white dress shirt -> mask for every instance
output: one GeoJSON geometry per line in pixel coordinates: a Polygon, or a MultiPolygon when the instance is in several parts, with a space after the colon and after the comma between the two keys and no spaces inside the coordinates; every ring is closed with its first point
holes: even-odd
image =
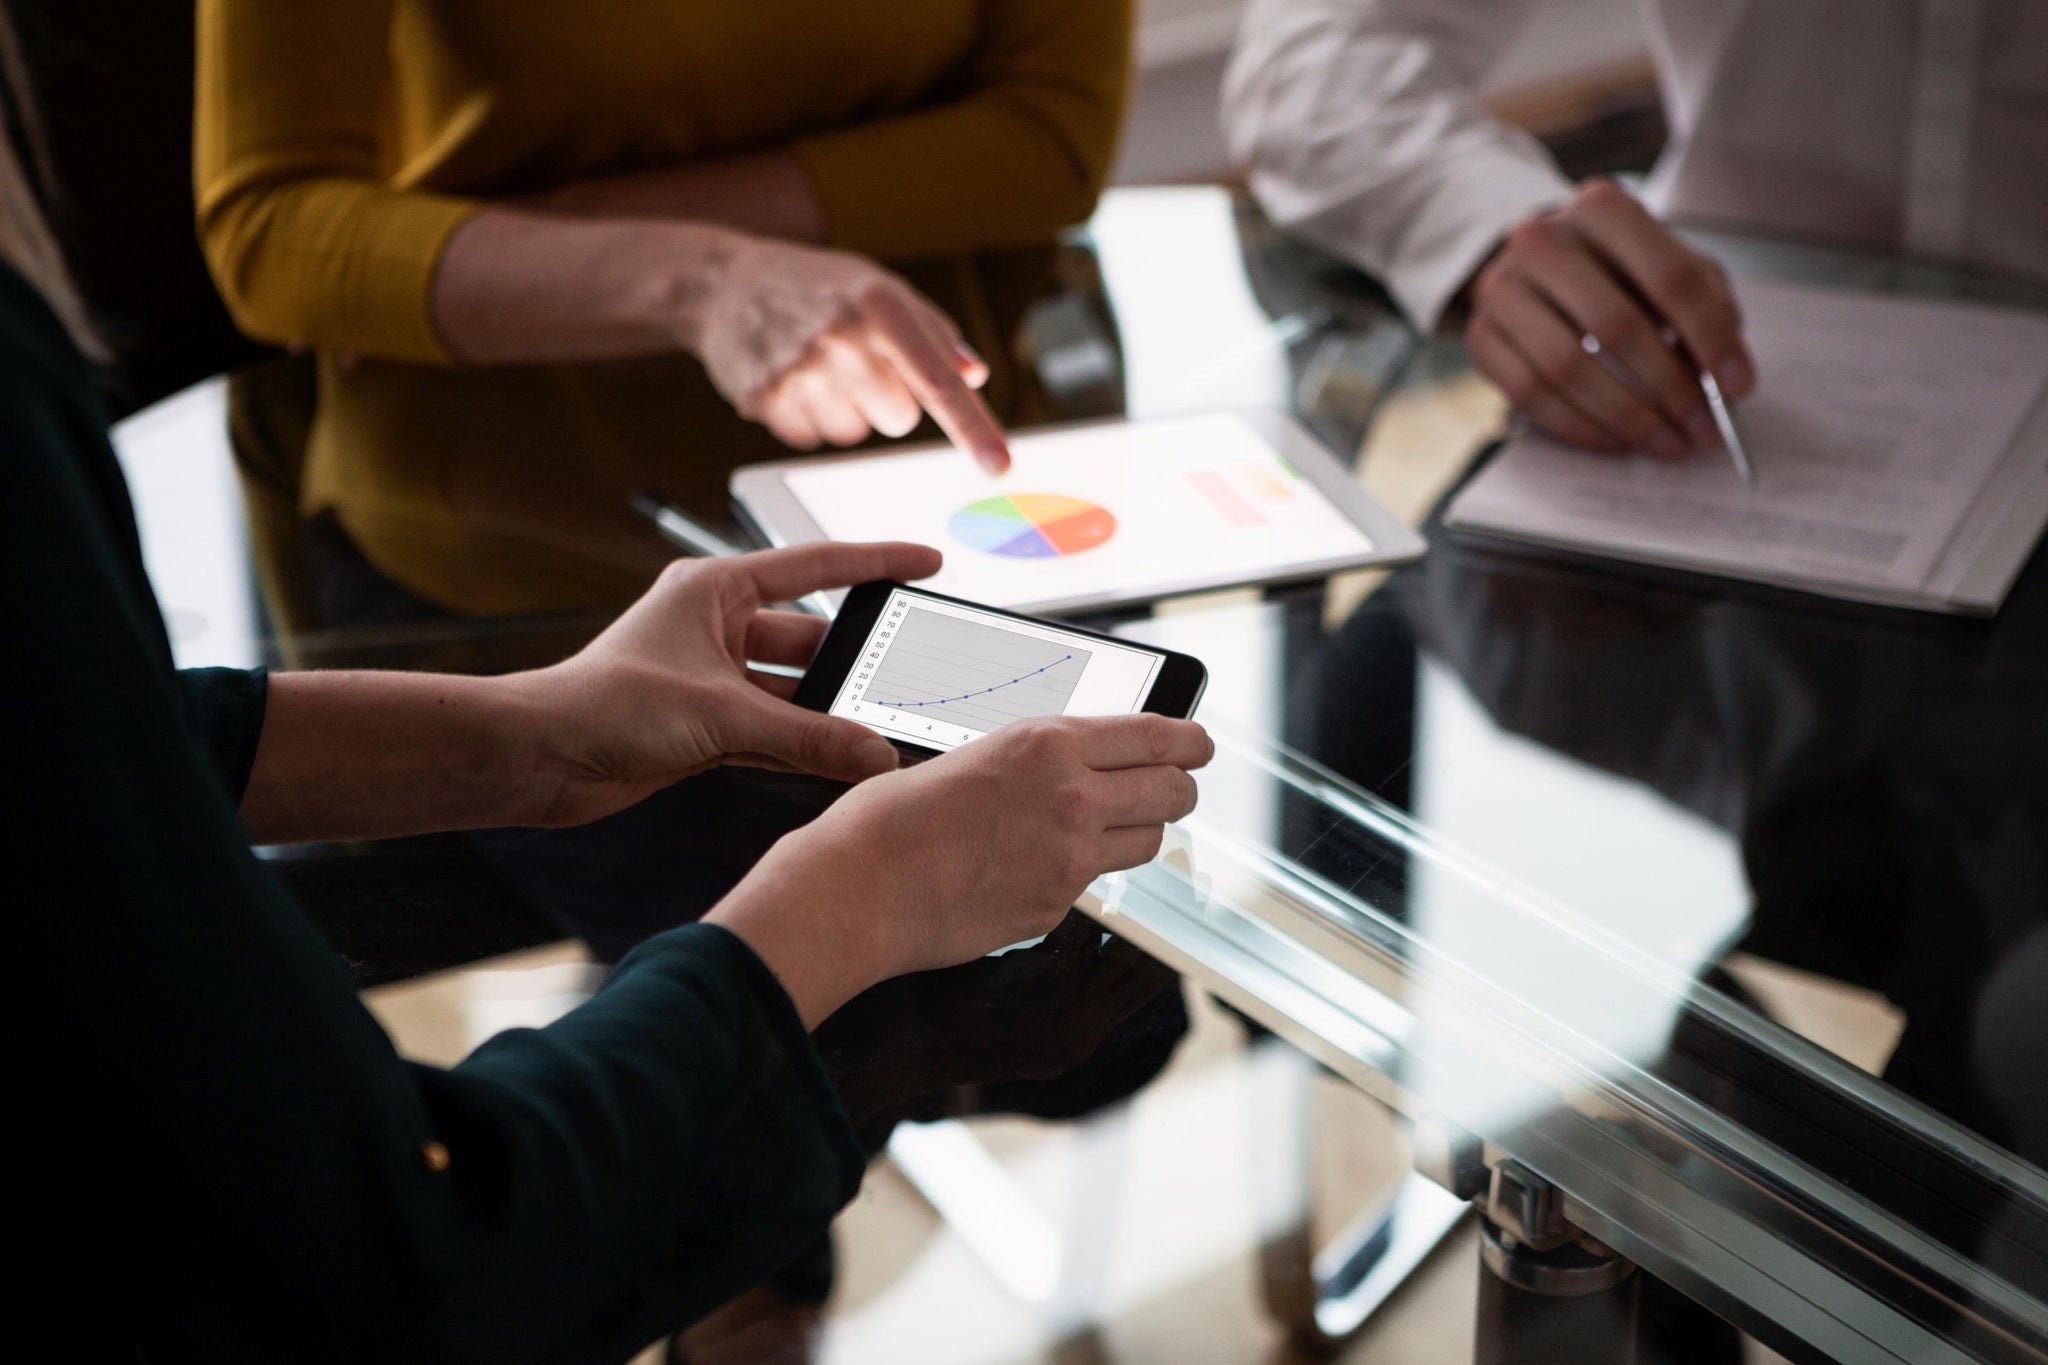
{"type": "MultiPolygon", "coordinates": [[[[1672,135],[1649,185],[1650,204],[1670,219],[1912,255],[2048,279],[2048,0],[1640,0],[1672,135]]],[[[1224,92],[1225,130],[1258,198],[1276,222],[1346,257],[1384,281],[1416,324],[1433,328],[1449,301],[1517,221],[1568,200],[1572,189],[1537,142],[1489,116],[1481,85],[1520,29],[1533,0],[1250,0],[1224,92]]]]}

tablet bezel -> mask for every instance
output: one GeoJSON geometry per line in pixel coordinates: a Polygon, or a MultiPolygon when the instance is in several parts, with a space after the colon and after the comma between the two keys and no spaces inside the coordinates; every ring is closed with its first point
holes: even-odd
{"type": "MultiPolygon", "coordinates": [[[[1207,416],[1235,415],[1248,423],[1374,545],[1370,553],[1318,558],[1280,565],[1249,579],[1241,573],[1201,575],[991,608],[1029,615],[1065,616],[1145,604],[1171,597],[1235,587],[1279,585],[1317,579],[1339,571],[1399,565],[1421,557],[1427,546],[1422,537],[1375,500],[1332,453],[1290,417],[1273,409],[1249,408],[1182,414],[1134,422],[1124,419],[1057,424],[1020,431],[1017,436],[1034,436],[1207,416]]],[[[733,473],[728,486],[738,510],[767,545],[780,547],[829,539],[786,483],[786,475],[797,470],[883,456],[917,454],[948,448],[939,442],[821,457],[807,457],[745,466],[733,473]]],[[[825,594],[836,609],[844,594],[825,594]]]]}

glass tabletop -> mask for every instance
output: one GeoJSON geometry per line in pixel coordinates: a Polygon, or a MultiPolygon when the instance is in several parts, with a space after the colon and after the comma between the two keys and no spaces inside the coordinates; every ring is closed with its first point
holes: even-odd
{"type": "MultiPolygon", "coordinates": [[[[1088,231],[1115,337],[1048,323],[1041,367],[1092,393],[1112,367],[1133,417],[1259,404],[1294,411],[1392,509],[1426,526],[1430,555],[1401,571],[1171,602],[1100,624],[1201,657],[1213,675],[1202,715],[1220,741],[1197,811],[1154,865],[1098,883],[1083,910],[1420,1126],[1425,1169],[1460,1199],[1498,1197],[1503,1167],[1556,1199],[1549,1211],[1790,1356],[1847,1360],[2048,1359],[2048,569],[2032,564],[1995,620],[1969,621],[1855,607],[1782,591],[1462,543],[1429,516],[1500,429],[1505,409],[1450,340],[1416,338],[1368,281],[1273,234],[1248,207],[1217,189],[1114,192],[1088,231]],[[1898,1037],[1882,1056],[1844,1057],[1773,1022],[1769,984],[1784,972],[1823,978],[1888,1002],[1898,1037]]],[[[574,932],[605,956],[708,907],[774,837],[834,797],[826,784],[722,771],[585,831],[496,833],[390,847],[280,851],[275,860],[368,982],[574,932]]],[[[373,626],[272,640],[279,662],[495,672],[558,658],[603,622],[580,616],[373,626]]],[[[2048,307],[2048,291],[1778,244],[1704,239],[1738,271],[2048,307]]],[[[1076,1010],[1071,1053],[1088,1059],[1069,1092],[1030,1103],[1068,1114],[1142,1084],[1174,1037],[1171,1020],[1107,1025],[1076,1010]]],[[[880,1088],[930,1099],[967,1063],[903,1048],[938,1005],[881,1003],[842,1048],[855,1071],[900,1070],[880,1088]]]]}

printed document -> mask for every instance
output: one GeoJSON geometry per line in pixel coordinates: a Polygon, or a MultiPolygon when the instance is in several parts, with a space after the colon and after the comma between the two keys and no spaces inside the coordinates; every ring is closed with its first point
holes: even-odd
{"type": "Polygon", "coordinates": [[[1453,502],[1446,520],[1452,526],[1573,549],[1766,581],[1840,596],[1948,610],[1993,612],[2048,521],[2048,315],[1980,305],[1863,295],[1749,280],[1737,287],[1759,376],[1758,388],[1736,407],[1736,418],[1756,469],[1756,484],[1746,486],[1723,452],[1706,450],[1678,463],[1643,454],[1619,458],[1575,450],[1532,430],[1520,431],[1453,502]]]}

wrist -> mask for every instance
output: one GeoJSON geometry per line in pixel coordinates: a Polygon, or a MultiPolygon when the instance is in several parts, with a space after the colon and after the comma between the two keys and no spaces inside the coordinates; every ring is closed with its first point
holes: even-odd
{"type": "Polygon", "coordinates": [[[504,792],[503,819],[496,822],[510,827],[554,827],[564,824],[565,794],[577,776],[587,773],[587,743],[572,679],[559,666],[483,680],[490,688],[488,744],[494,755],[490,766],[500,774],[504,792]]]}
{"type": "Polygon", "coordinates": [[[766,964],[789,995],[807,1029],[816,1027],[854,996],[898,973],[880,930],[890,918],[864,902],[863,891],[874,883],[860,869],[861,855],[810,826],[783,837],[736,888],[704,918],[741,938],[766,964]]]}
{"type": "Polygon", "coordinates": [[[1471,323],[1476,308],[1478,287],[1481,278],[1506,249],[1506,238],[1502,238],[1486,251],[1469,272],[1445,304],[1439,316],[1436,331],[1442,335],[1462,335],[1471,323]]]}
{"type": "Polygon", "coordinates": [[[747,250],[750,239],[744,233],[708,224],[685,223],[662,225],[649,276],[650,286],[637,301],[646,325],[659,330],[667,344],[694,355],[701,353],[708,317],[719,295],[735,275],[735,263],[747,250]]]}

